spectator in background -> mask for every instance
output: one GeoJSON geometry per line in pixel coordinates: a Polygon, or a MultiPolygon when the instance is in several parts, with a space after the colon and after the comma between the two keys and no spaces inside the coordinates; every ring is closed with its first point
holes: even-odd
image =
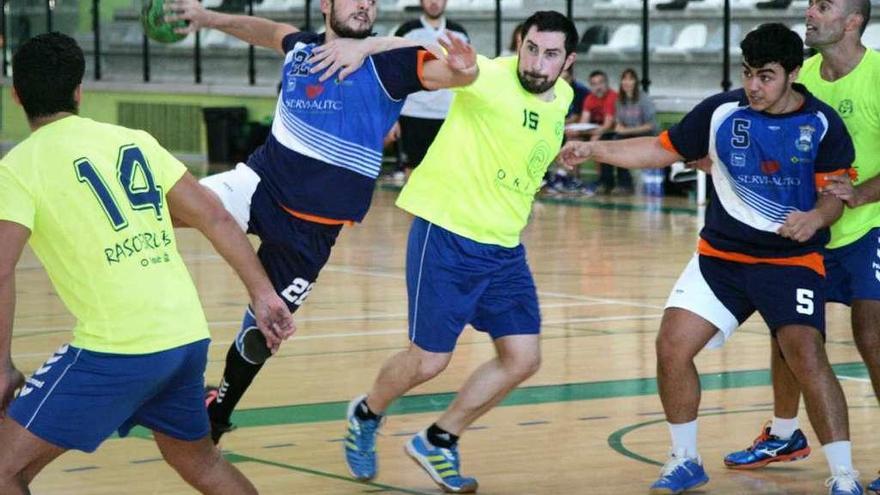
{"type": "MultiPolygon", "coordinates": [[[[640,92],[638,75],[634,69],[628,68],[621,73],[618,97],[616,104],[616,118],[615,133],[618,139],[645,136],[652,136],[656,134],[657,126],[655,117],[656,111],[653,102],[649,96],[640,92]]],[[[627,186],[622,179],[616,189],[611,192],[628,195],[633,193],[632,183],[630,178],[627,186]]],[[[618,172],[626,170],[618,168],[618,172]]]]}
{"type": "Polygon", "coordinates": [[[585,98],[591,93],[589,87],[575,79],[573,65],[564,71],[561,77],[570,84],[574,92],[574,97],[566,117],[566,124],[575,123],[580,121],[585,98]]]}
{"type": "MultiPolygon", "coordinates": [[[[402,154],[403,177],[395,173],[395,180],[406,180],[411,172],[422,160],[444,121],[452,100],[452,90],[443,89],[434,91],[421,91],[408,96],[402,110],[398,121],[399,135],[398,145],[402,154]]],[[[401,37],[429,45],[437,45],[440,37],[457,37],[464,41],[469,42],[468,36],[463,26],[446,18],[445,11],[447,0],[421,0],[422,14],[419,19],[413,19],[403,23],[393,32],[393,36],[401,37]]]]}
{"type": "MultiPolygon", "coordinates": [[[[574,63],[571,66],[564,70],[561,76],[564,80],[568,82],[574,93],[574,97],[568,111],[565,121],[566,125],[580,122],[584,101],[590,93],[589,87],[575,79],[574,70],[574,63]]],[[[577,188],[583,188],[583,185],[576,182],[577,176],[568,173],[566,167],[558,167],[554,165],[550,168],[545,176],[543,185],[547,187],[546,192],[552,194],[569,191],[573,191],[577,192],[577,188]]],[[[572,136],[578,136],[579,132],[566,130],[564,140],[572,136]]]]}
{"type": "MultiPolygon", "coordinates": [[[[618,94],[609,87],[607,74],[599,69],[591,73],[589,77],[589,85],[591,92],[584,101],[580,122],[594,124],[599,127],[585,132],[591,141],[614,139],[616,105],[618,94]]],[[[603,194],[632,190],[632,177],[628,170],[611,166],[607,164],[597,164],[599,176],[599,180],[591,186],[584,189],[586,195],[603,194]],[[617,180],[615,185],[615,168],[617,172],[617,180]]],[[[579,170],[576,170],[576,177],[579,177],[579,170]]]]}

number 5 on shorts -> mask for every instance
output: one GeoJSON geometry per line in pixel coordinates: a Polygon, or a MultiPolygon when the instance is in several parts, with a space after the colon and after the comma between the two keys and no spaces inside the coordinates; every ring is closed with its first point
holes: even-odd
{"type": "Polygon", "coordinates": [[[812,315],[814,312],[814,304],[813,300],[814,296],[814,291],[807,289],[800,288],[796,290],[796,302],[797,300],[796,310],[799,314],[808,315],[812,315]]]}

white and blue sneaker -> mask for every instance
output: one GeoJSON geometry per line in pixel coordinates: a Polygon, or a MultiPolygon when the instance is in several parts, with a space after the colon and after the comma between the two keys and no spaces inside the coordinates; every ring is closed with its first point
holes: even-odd
{"type": "Polygon", "coordinates": [[[456,445],[449,449],[436,447],[429,443],[423,431],[412,437],[405,446],[405,452],[428,473],[435,483],[439,485],[444,492],[451,493],[473,493],[477,491],[478,483],[475,478],[465,477],[460,474],[460,458],[456,445]]]}
{"type": "Polygon", "coordinates": [[[706,484],[709,480],[699,458],[689,458],[684,456],[684,452],[673,452],[661,470],[660,478],[651,485],[649,493],[653,495],[660,495],[679,494],[683,492],[706,484]]]}
{"type": "Polygon", "coordinates": [[[871,492],[880,495],[880,477],[879,477],[873,481],[868,485],[867,489],[871,492]]]}
{"type": "Polygon", "coordinates": [[[367,396],[363,395],[351,401],[347,411],[347,421],[348,427],[344,442],[345,459],[350,472],[355,479],[362,481],[368,481],[376,477],[377,471],[376,436],[381,425],[383,417],[373,420],[362,420],[355,415],[355,409],[367,396]]]}
{"type": "Polygon", "coordinates": [[[827,479],[825,484],[829,489],[829,495],[863,495],[864,491],[859,479],[859,472],[842,467],[838,467],[833,473],[833,475],[827,479]]]}

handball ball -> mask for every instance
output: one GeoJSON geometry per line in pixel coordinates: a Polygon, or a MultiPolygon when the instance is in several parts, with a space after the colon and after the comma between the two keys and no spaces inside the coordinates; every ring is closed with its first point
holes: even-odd
{"type": "Polygon", "coordinates": [[[164,0],[146,0],[141,15],[141,19],[145,34],[150,38],[156,41],[164,43],[172,43],[184,39],[186,35],[175,32],[175,29],[186,27],[188,23],[187,21],[166,22],[164,18],[165,14],[164,5],[164,0]]]}

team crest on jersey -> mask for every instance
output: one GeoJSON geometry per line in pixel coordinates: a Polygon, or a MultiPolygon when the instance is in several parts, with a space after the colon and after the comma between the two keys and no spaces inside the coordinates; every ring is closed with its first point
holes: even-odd
{"type": "Polygon", "coordinates": [[[838,113],[841,117],[847,117],[853,114],[854,110],[854,106],[852,100],[848,99],[843,99],[840,103],[837,109],[838,113]]]}
{"type": "Polygon", "coordinates": [[[799,127],[800,135],[796,142],[796,147],[799,151],[804,152],[809,152],[812,148],[812,143],[813,135],[816,129],[812,126],[808,125],[804,125],[799,127]]]}

